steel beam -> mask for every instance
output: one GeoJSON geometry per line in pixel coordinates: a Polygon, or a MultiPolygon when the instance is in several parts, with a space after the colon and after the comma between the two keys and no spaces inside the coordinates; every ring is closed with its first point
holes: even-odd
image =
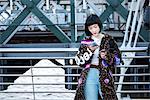
{"type": "MultiPolygon", "coordinates": [[[[108,19],[110,15],[114,12],[114,9],[111,5],[106,8],[106,9],[99,17],[102,23],[104,23],[106,19],[107,20],[108,19]]],[[[84,34],[78,38],[78,41],[81,41],[85,36],[85,34],[84,34]]],[[[118,2],[122,3],[124,0],[122,0],[118,1],[118,2]]]]}
{"type": "Polygon", "coordinates": [[[12,34],[15,30],[26,17],[30,12],[28,8],[26,8],[22,11],[23,12],[18,15],[18,16],[6,30],[1,34],[0,35],[0,43],[3,44],[6,42],[4,41],[9,41],[8,38],[9,40],[12,36],[13,35],[15,34],[12,34]]]}
{"type": "Polygon", "coordinates": [[[4,11],[9,4],[7,1],[1,8],[0,6],[0,14],[4,11]]]}
{"type": "Polygon", "coordinates": [[[36,7],[35,6],[32,10],[33,13],[40,19],[42,23],[44,23],[51,32],[53,32],[56,37],[62,42],[71,42],[70,38],[56,25],[53,24],[42,12],[43,11],[41,11],[36,7]]]}
{"type": "Polygon", "coordinates": [[[108,19],[108,18],[114,11],[112,7],[110,6],[108,6],[104,12],[100,15],[100,19],[102,22],[103,24],[104,22],[104,21],[108,19]]]}
{"type": "Polygon", "coordinates": [[[71,5],[70,3],[71,9],[71,38],[72,42],[75,42],[75,1],[74,0],[70,0],[71,5]]]}
{"type": "MultiPolygon", "coordinates": [[[[100,19],[102,22],[103,24],[105,20],[115,11],[123,17],[123,20],[124,18],[127,22],[128,14],[128,10],[121,5],[121,3],[125,0],[105,0],[111,5],[108,6],[104,12],[100,15],[100,19]]],[[[145,41],[150,41],[149,38],[150,38],[149,33],[144,27],[141,27],[141,29],[140,36],[141,34],[140,38],[147,40],[145,41]]],[[[84,35],[83,35],[77,40],[79,41],[83,39],[84,37],[84,35]]]]}
{"type": "MultiPolygon", "coordinates": [[[[32,6],[33,8],[32,7],[31,12],[35,14],[40,20],[41,22],[45,24],[50,31],[54,33],[54,35],[62,42],[66,42],[64,43],[69,42],[71,42],[70,38],[56,25],[54,25],[52,21],[49,21],[51,20],[47,17],[46,16],[43,12],[42,14],[42,11],[38,8],[37,8],[35,4],[34,6],[34,8],[32,4],[31,8],[32,6]]],[[[27,0],[25,0],[27,1],[21,0],[24,1],[25,6],[26,4],[28,8],[29,6],[30,8],[29,4],[28,6],[27,4],[31,2],[31,1],[27,0]]],[[[33,1],[34,2],[35,1],[36,2],[38,1],[34,0],[33,1]]]]}
{"type": "Polygon", "coordinates": [[[15,34],[12,34],[13,32],[20,24],[27,16],[30,12],[32,12],[47,26],[49,30],[55,34],[58,39],[62,42],[71,42],[70,38],[57,26],[52,23],[42,12],[43,11],[41,11],[36,7],[37,5],[41,0],[31,0],[33,1],[25,0],[21,0],[22,3],[26,5],[26,7],[23,11],[23,12],[18,15],[18,16],[6,30],[1,34],[0,35],[0,43],[3,44],[7,44],[5,43],[9,41],[9,39],[15,34]]]}

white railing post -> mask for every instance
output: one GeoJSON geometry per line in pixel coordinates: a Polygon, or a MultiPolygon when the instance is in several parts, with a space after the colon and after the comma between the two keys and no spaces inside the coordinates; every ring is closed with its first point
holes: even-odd
{"type": "MultiPolygon", "coordinates": [[[[125,35],[124,38],[121,48],[123,49],[128,48],[135,48],[135,46],[136,46],[139,33],[139,32],[141,28],[142,18],[143,20],[142,16],[143,16],[141,13],[138,23],[137,28],[134,26],[136,26],[138,13],[139,10],[142,11],[143,3],[144,5],[145,0],[144,1],[142,0],[138,0],[137,3],[133,19],[132,23],[131,32],[128,31],[130,30],[128,30],[130,26],[131,19],[134,6],[133,7],[133,2],[136,0],[132,0],[130,9],[131,8],[129,13],[126,25],[125,35]],[[134,42],[133,47],[131,45],[132,39],[133,41],[133,36],[135,33],[135,38],[134,42]],[[126,41],[128,37],[128,34],[130,33],[129,41],[128,42],[126,46],[126,41]],[[136,29],[136,34],[135,32],[136,29]],[[140,7],[141,5],[141,9],[140,7]]],[[[122,83],[121,85],[122,82],[123,84],[124,76],[120,76],[120,77],[119,81],[120,85],[118,85],[117,92],[118,90],[117,96],[119,100],[121,100],[121,93],[118,92],[121,91],[122,87],[122,83]]],[[[133,57],[135,56],[135,52],[123,52],[122,55],[123,57],[127,56],[126,57],[134,56],[133,57]]],[[[131,59],[123,59],[124,63],[124,65],[130,65],[131,61],[132,63],[133,58],[129,58],[131,59]]],[[[121,74],[125,74],[128,68],[120,68],[120,70],[121,74]]]]}
{"type": "Polygon", "coordinates": [[[137,41],[141,27],[143,19],[143,8],[145,0],[144,0],[142,1],[141,1],[140,14],[140,15],[137,27],[135,38],[134,42],[133,47],[135,47],[137,43],[137,41]]]}
{"type": "Polygon", "coordinates": [[[49,0],[46,0],[46,10],[49,10],[50,7],[49,0]]]}
{"type": "Polygon", "coordinates": [[[130,9],[127,21],[126,26],[124,38],[121,48],[124,48],[126,44],[126,42],[128,38],[128,33],[129,35],[128,31],[130,24],[131,20],[131,16],[134,8],[133,5],[135,1],[136,0],[132,0],[131,4],[130,5],[130,9]]]}
{"type": "Polygon", "coordinates": [[[12,14],[13,6],[13,0],[10,0],[10,11],[12,14]]]}
{"type": "Polygon", "coordinates": [[[137,3],[134,16],[133,18],[131,30],[129,40],[127,46],[127,47],[131,47],[131,44],[133,36],[135,33],[135,28],[137,20],[138,13],[140,6],[141,0],[138,0],[137,3]]]}
{"type": "Polygon", "coordinates": [[[87,9],[86,0],[83,0],[83,9],[87,9]]]}
{"type": "MultiPolygon", "coordinates": [[[[135,2],[135,0],[132,0],[131,4],[130,5],[130,9],[127,21],[126,26],[125,34],[123,42],[121,48],[123,48],[121,49],[126,48],[126,42],[128,38],[128,34],[129,34],[128,30],[130,26],[131,19],[133,10],[134,9],[133,5],[135,2]]],[[[123,84],[124,76],[120,76],[119,80],[119,84],[117,88],[117,91],[121,91],[122,87],[122,83],[121,85],[122,82],[123,84]]],[[[131,59],[123,59],[125,65],[130,65],[131,61],[133,60],[131,59]]],[[[128,68],[120,68],[120,72],[121,74],[125,74],[128,68]]],[[[123,58],[124,57],[131,54],[132,53],[126,52],[128,53],[122,53],[123,58]]],[[[121,100],[121,93],[118,92],[117,95],[118,99],[121,100]]]]}

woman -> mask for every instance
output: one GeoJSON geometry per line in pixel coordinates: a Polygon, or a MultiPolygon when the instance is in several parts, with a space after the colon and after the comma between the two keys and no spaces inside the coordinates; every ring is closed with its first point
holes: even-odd
{"type": "Polygon", "coordinates": [[[81,45],[77,54],[76,55],[75,59],[77,64],[82,67],[83,67],[80,77],[78,81],[78,85],[75,96],[74,100],[117,100],[116,92],[115,89],[114,84],[114,80],[112,74],[113,68],[114,70],[115,65],[120,64],[121,61],[122,63],[121,54],[116,43],[112,37],[106,34],[107,35],[101,34],[102,24],[97,15],[92,14],[86,19],[85,28],[85,33],[89,37],[81,41],[81,45]]]}

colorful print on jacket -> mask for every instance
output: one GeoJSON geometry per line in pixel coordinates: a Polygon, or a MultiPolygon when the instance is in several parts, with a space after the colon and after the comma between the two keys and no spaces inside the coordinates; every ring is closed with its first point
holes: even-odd
{"type": "MultiPolygon", "coordinates": [[[[112,74],[112,73],[114,69],[116,64],[119,64],[119,62],[123,63],[122,60],[121,56],[121,52],[120,52],[116,43],[113,38],[109,35],[106,34],[102,39],[101,42],[100,47],[100,51],[102,50],[106,52],[107,52],[106,57],[106,58],[104,61],[99,55],[99,62],[100,62],[98,67],[97,68],[100,72],[100,76],[99,80],[101,85],[102,97],[103,95],[104,100],[118,100],[117,95],[116,97],[116,92],[115,88],[114,81],[112,74]]],[[[88,65],[89,65],[92,58],[92,56],[91,55],[90,60],[86,61],[85,60],[85,64],[80,64],[81,67],[83,67],[83,69],[80,75],[80,77],[78,81],[78,85],[76,91],[75,97],[74,100],[85,100],[84,91],[85,84],[86,82],[86,78],[88,74],[90,67],[85,67],[88,65]]],[[[82,55],[87,49],[87,46],[83,45],[81,45],[79,49],[78,56],[82,55]]],[[[99,99],[97,100],[102,100],[100,96],[98,97],[99,99]]]]}

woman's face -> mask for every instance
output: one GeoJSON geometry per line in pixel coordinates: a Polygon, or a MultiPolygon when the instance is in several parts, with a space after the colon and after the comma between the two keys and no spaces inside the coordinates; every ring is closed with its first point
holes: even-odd
{"type": "Polygon", "coordinates": [[[89,26],[88,25],[88,29],[92,34],[92,35],[96,37],[96,35],[97,37],[100,31],[100,29],[98,25],[99,24],[94,24],[89,26]]]}

